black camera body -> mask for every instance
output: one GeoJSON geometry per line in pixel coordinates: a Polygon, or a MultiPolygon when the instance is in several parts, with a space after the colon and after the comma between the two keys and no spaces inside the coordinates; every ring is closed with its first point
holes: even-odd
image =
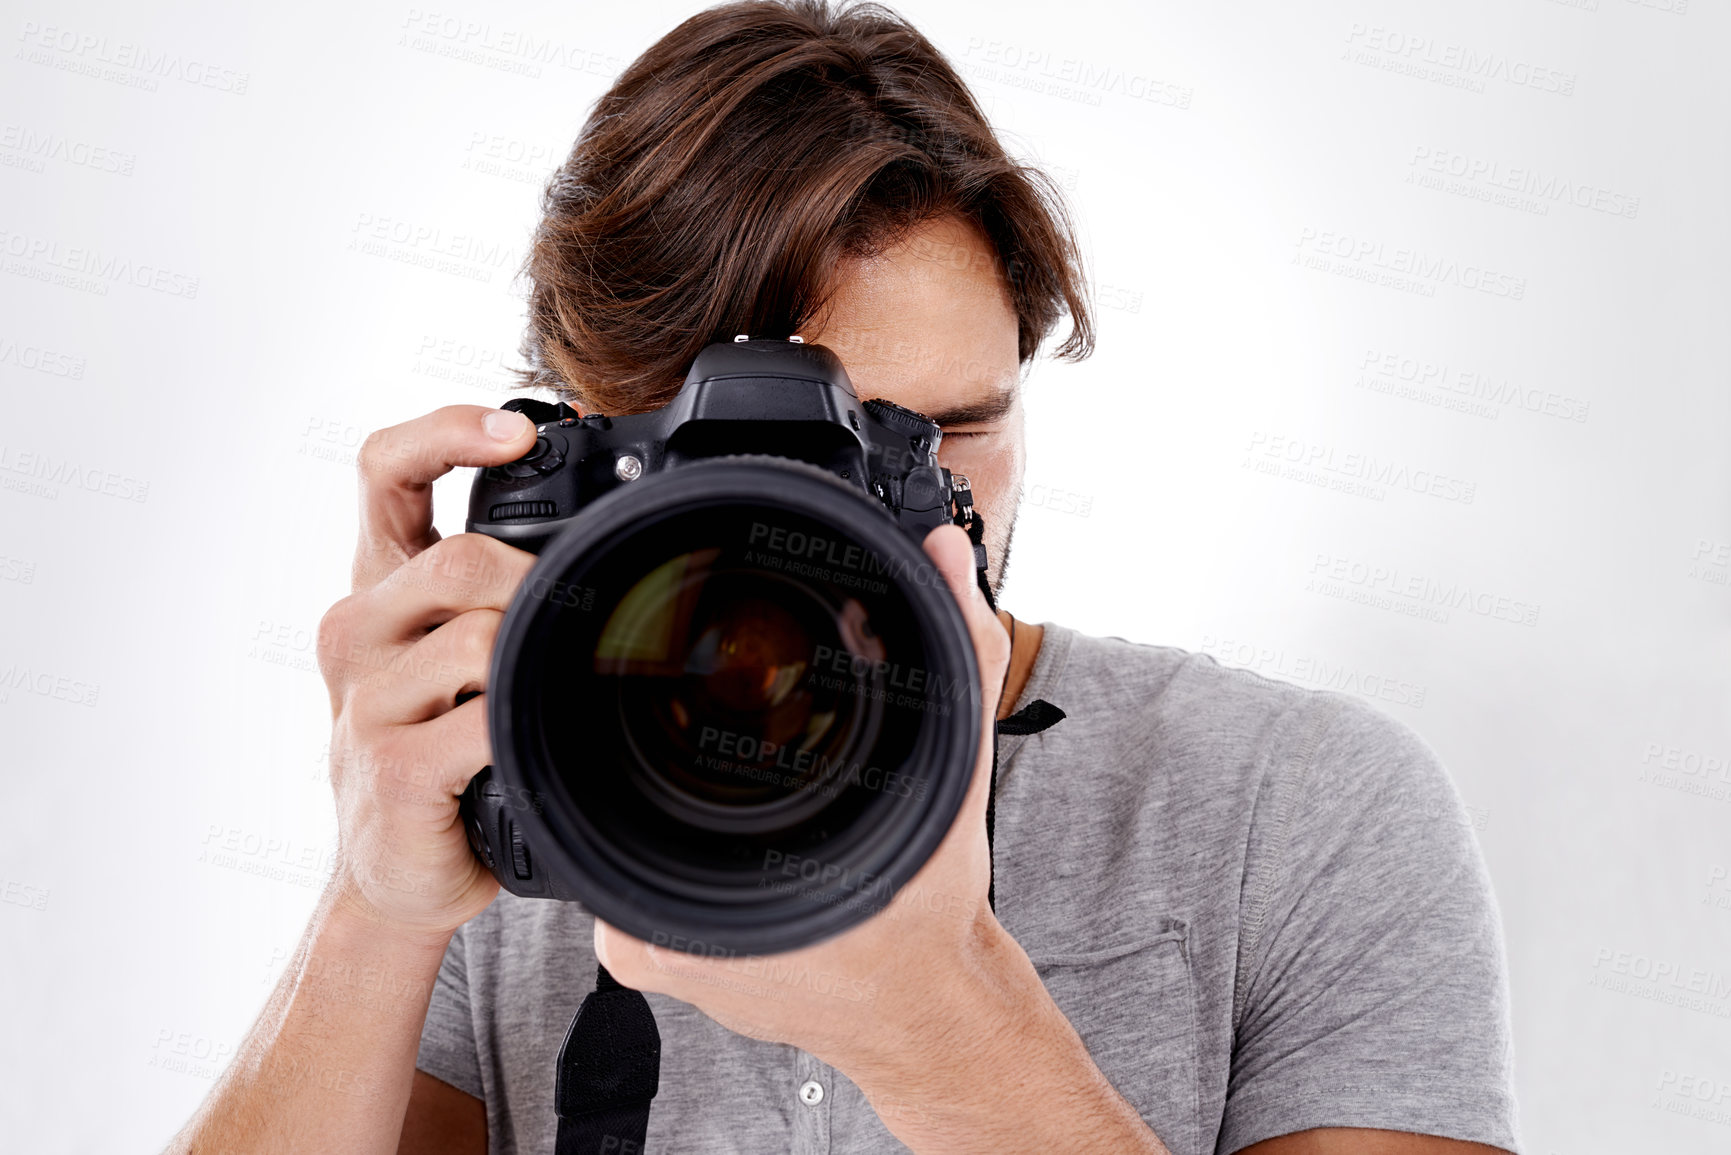
{"type": "MultiPolygon", "coordinates": [[[[860,403],[840,361],[826,348],[796,341],[737,340],[709,345],[697,356],[677,397],[660,409],[628,417],[580,416],[568,405],[517,397],[501,407],[526,414],[538,427],[538,442],[520,461],[480,470],[471,493],[467,528],[534,553],[594,501],[643,477],[701,460],[756,453],[807,462],[874,496],[917,544],[935,527],[952,522],[967,527],[973,518],[969,485],[936,463],[941,429],[923,415],[880,399],[860,403]]],[[[985,570],[984,546],[977,545],[976,566],[985,570]]]]}
{"type": "Polygon", "coordinates": [[[958,810],[979,749],[979,678],[965,621],[919,544],[932,529],[952,523],[969,530],[981,588],[987,559],[967,480],[937,464],[940,427],[920,414],[878,399],[861,404],[838,358],[818,344],[745,338],[704,348],[672,401],[656,411],[617,417],[578,414],[567,405],[517,398],[504,404],[537,424],[537,443],[521,460],[477,471],[466,528],[541,555],[502,623],[487,694],[495,764],[477,774],[460,800],[471,848],[510,893],[580,902],[610,923],[651,942],[702,953],[767,953],[817,942],[877,912],[933,852],[958,810]]]}

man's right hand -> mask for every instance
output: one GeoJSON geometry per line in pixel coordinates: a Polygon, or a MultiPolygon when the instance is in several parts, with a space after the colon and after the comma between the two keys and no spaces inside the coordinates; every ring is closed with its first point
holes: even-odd
{"type": "Polygon", "coordinates": [[[360,452],[361,516],[352,592],[324,615],[318,653],[335,715],[329,759],[340,827],[336,870],[270,999],[217,1085],[169,1146],[170,1154],[276,1155],[306,1151],[475,1155],[487,1150],[487,1113],[481,1101],[414,1067],[428,1005],[452,932],[491,902],[498,885],[471,854],[460,819],[457,795],[491,758],[483,697],[455,705],[460,692],[484,689],[496,628],[535,557],[481,535],[463,534],[442,542],[432,525],[432,482],[455,467],[503,464],[527,452],[535,427],[519,413],[456,405],[371,435],[360,452]]]}
{"type": "Polygon", "coordinates": [[[504,612],[535,556],[482,535],[466,533],[442,540],[432,524],[432,482],[455,467],[502,464],[523,455],[535,441],[534,425],[519,413],[460,404],[372,434],[360,449],[361,519],[351,595],[334,604],[320,623],[318,651],[334,714],[329,766],[337,804],[339,843],[333,897],[388,930],[432,938],[449,933],[488,906],[499,887],[470,851],[458,810],[458,797],[476,772],[491,761],[484,694],[457,705],[460,693],[484,690],[493,643],[504,612]]]}

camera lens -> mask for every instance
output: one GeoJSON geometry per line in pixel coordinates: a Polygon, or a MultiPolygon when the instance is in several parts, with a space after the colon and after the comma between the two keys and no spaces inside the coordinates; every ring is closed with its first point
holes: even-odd
{"type": "Polygon", "coordinates": [[[497,770],[543,799],[536,848],[599,916],[649,941],[684,940],[749,952],[790,948],[826,937],[880,909],[941,841],[965,792],[979,741],[977,674],[965,622],[928,558],[875,502],[811,467],[772,459],[748,458],[687,466],[650,477],[597,503],[548,546],[508,616],[495,657],[493,713],[497,770]]]}
{"type": "Polygon", "coordinates": [[[631,783],[669,816],[699,829],[738,834],[776,834],[831,803],[850,761],[889,753],[880,746],[904,714],[873,699],[869,682],[830,675],[839,656],[848,670],[856,657],[875,659],[886,653],[883,641],[872,633],[871,611],[855,596],[838,597],[822,583],[765,570],[717,547],[679,554],[648,573],[625,593],[595,642],[593,672],[574,692],[616,702],[620,736],[631,783]],[[849,621],[857,623],[851,639],[843,634],[849,621]]]}

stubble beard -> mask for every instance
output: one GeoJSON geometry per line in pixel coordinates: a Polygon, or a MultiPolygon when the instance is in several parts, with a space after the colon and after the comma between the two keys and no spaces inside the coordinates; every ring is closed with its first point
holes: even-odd
{"type": "Polygon", "coordinates": [[[1002,587],[1007,577],[1013,539],[1020,508],[1019,503],[1012,507],[1008,526],[1004,532],[1001,549],[988,558],[987,580],[993,595],[994,602],[1000,600],[1002,587]]]}

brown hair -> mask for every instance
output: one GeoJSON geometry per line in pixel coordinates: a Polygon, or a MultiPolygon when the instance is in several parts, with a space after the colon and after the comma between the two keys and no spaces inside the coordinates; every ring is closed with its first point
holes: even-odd
{"type": "Polygon", "coordinates": [[[700,348],[738,333],[777,337],[794,333],[820,315],[840,260],[879,253],[924,220],[950,213],[975,225],[994,249],[1019,324],[1019,358],[1029,360],[1064,312],[1072,322],[1057,356],[1078,360],[1092,351],[1093,332],[1080,253],[1060,195],[1046,175],[1007,156],[965,85],[942,54],[904,19],[875,3],[832,7],[826,0],[752,0],[711,8],[685,21],[636,60],[595,105],[568,158],[544,191],[541,218],[524,268],[531,284],[523,384],[549,387],[588,410],[627,414],[668,402],[700,348]]]}

